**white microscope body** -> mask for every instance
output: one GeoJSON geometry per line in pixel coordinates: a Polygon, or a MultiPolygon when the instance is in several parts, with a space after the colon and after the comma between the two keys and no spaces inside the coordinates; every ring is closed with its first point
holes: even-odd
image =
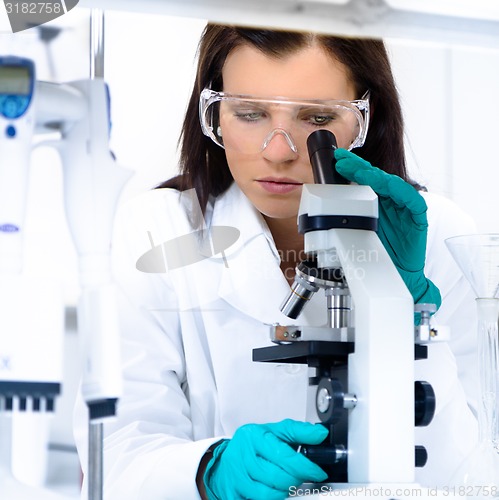
{"type": "MultiPolygon", "coordinates": [[[[322,288],[327,298],[328,319],[325,325],[318,327],[272,325],[270,338],[279,345],[254,350],[254,361],[306,363],[316,371],[310,378],[310,385],[317,386],[315,406],[317,419],[331,430],[326,442],[317,446],[302,446],[300,451],[328,472],[328,483],[316,485],[306,484],[292,492],[290,496],[325,497],[343,492],[362,498],[376,497],[384,499],[407,498],[400,491],[426,498],[429,492],[415,482],[415,470],[426,463],[426,450],[415,442],[415,425],[430,425],[435,409],[434,392],[428,383],[414,380],[414,363],[426,357],[426,344],[431,340],[429,322],[430,304],[423,307],[421,326],[415,328],[413,299],[376,232],[378,221],[378,197],[369,186],[331,183],[339,180],[330,179],[325,183],[303,185],[297,228],[304,236],[304,248],[307,259],[298,266],[291,292],[284,302],[280,312],[295,320],[311,296],[322,288]]],[[[328,170],[315,164],[310,154],[316,182],[326,178],[319,170],[328,170]]]]}
{"type": "MultiPolygon", "coordinates": [[[[348,484],[360,485],[393,483],[408,484],[414,483],[414,349],[413,300],[376,233],[371,230],[336,228],[332,229],[308,231],[305,235],[305,253],[316,255],[318,268],[341,268],[352,297],[354,317],[354,351],[348,356],[348,393],[355,395],[356,401],[355,407],[349,410],[348,435],[348,484]]],[[[378,218],[377,195],[367,186],[313,184],[304,186],[299,215],[314,216],[347,214],[345,226],[352,217],[378,218]]]]}

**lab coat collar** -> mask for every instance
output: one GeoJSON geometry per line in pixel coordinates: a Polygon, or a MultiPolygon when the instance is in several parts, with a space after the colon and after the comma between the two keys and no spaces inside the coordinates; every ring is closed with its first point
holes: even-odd
{"type": "Polygon", "coordinates": [[[205,218],[205,222],[208,227],[219,226],[226,226],[233,227],[239,231],[239,236],[236,242],[227,249],[223,254],[230,255],[239,251],[254,238],[264,236],[274,257],[278,263],[280,262],[279,255],[275,246],[272,235],[263,217],[244,194],[234,181],[229,189],[219,197],[214,199],[209,205],[205,218]]]}
{"type": "Polygon", "coordinates": [[[234,182],[231,187],[221,196],[216,199],[212,207],[212,212],[207,215],[207,224],[211,226],[235,226],[240,232],[239,239],[218,258],[225,259],[218,292],[220,297],[237,309],[262,323],[272,324],[277,322],[281,324],[290,324],[290,320],[280,312],[280,306],[291,289],[280,269],[280,259],[270,231],[264,219],[234,182]]]}

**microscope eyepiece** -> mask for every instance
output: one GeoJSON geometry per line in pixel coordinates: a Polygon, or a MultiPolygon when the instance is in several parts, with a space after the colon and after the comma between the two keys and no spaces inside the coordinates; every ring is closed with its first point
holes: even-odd
{"type": "Polygon", "coordinates": [[[348,184],[348,181],[335,170],[336,160],[334,156],[334,151],[338,148],[336,138],[333,133],[325,129],[321,129],[311,133],[307,139],[307,147],[311,163],[314,176],[314,183],[319,184],[348,184]]]}

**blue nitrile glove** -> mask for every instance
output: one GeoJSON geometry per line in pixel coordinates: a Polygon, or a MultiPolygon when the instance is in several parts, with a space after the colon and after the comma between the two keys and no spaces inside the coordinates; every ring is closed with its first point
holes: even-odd
{"type": "Polygon", "coordinates": [[[304,482],[321,482],[327,480],[327,475],[322,469],[296,450],[296,446],[302,444],[319,444],[328,436],[328,429],[321,425],[287,419],[280,422],[265,424],[249,424],[238,427],[232,439],[222,441],[214,450],[212,459],[208,463],[203,477],[208,500],[234,500],[238,499],[267,500],[281,500],[289,497],[289,488],[293,486],[297,487],[304,482]]]}
{"type": "Polygon", "coordinates": [[[425,277],[424,271],[428,223],[426,214],[427,208],[425,200],[415,188],[396,175],[389,174],[378,168],[374,167],[368,162],[351,152],[340,148],[335,151],[336,165],[337,171],[347,179],[361,185],[368,185],[376,192],[379,198],[379,210],[378,235],[380,239],[413,297],[415,303],[435,303],[438,310],[441,303],[440,292],[433,282],[425,277]]]}

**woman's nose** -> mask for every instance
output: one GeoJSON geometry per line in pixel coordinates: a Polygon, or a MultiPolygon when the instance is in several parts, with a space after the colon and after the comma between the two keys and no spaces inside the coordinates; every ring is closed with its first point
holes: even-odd
{"type": "Polygon", "coordinates": [[[262,145],[263,156],[270,161],[277,162],[282,162],[294,160],[298,157],[298,150],[290,134],[285,130],[281,128],[277,128],[272,131],[269,134],[265,139],[262,145]]]}

